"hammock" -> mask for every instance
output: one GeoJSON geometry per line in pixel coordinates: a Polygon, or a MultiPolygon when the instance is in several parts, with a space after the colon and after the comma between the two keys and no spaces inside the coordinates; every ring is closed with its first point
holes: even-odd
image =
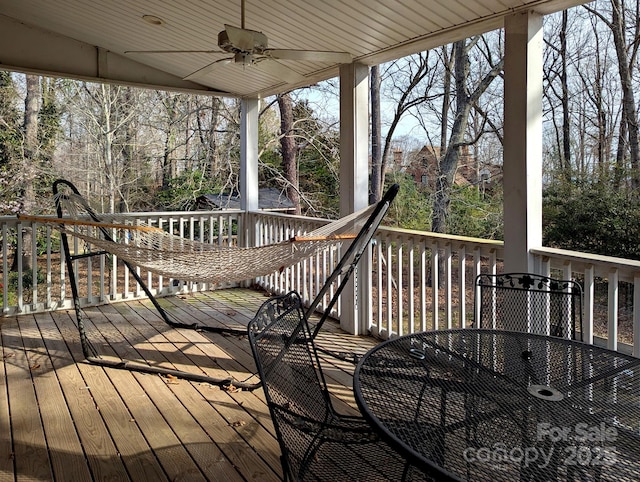
{"type": "MultiPolygon", "coordinates": [[[[21,218],[53,223],[65,234],[79,238],[91,245],[108,252],[134,265],[159,274],[184,281],[220,283],[236,282],[271,274],[282,270],[337,243],[350,243],[356,236],[374,209],[375,205],[329,223],[313,231],[294,236],[282,242],[254,247],[223,246],[182,238],[166,232],[161,229],[142,224],[133,225],[122,222],[105,222],[100,215],[95,215],[97,221],[74,218],[43,218],[32,216],[21,216],[21,218]]],[[[70,203],[82,206],[86,203],[83,197],[73,194],[59,198],[59,202],[63,203],[67,212],[76,213],[76,209],[70,203]]],[[[111,220],[117,220],[118,215],[108,215],[111,220]]]]}
{"type": "Polygon", "coordinates": [[[175,320],[164,310],[137,271],[136,266],[185,281],[210,281],[216,283],[245,280],[273,273],[333,245],[349,245],[341,253],[340,259],[308,308],[306,316],[314,312],[330,289],[333,295],[311,335],[314,339],[330,313],[398,191],[398,185],[392,186],[377,204],[327,224],[311,232],[298,234],[283,242],[251,248],[219,246],[174,236],[158,228],[142,224],[129,225],[122,215],[108,215],[108,219],[95,213],[73,184],[60,178],[53,183],[58,218],[20,215],[20,218],[54,224],[60,231],[74,304],[81,346],[86,361],[102,366],[183,378],[189,380],[248,390],[257,389],[261,384],[227,378],[218,378],[127,360],[113,361],[102,358],[88,339],[80,303],[73,260],[110,253],[119,256],[165,322],[172,327],[219,333],[246,334],[246,330],[197,324],[188,324],[175,320]],[[69,248],[68,236],[74,236],[103,250],[84,254],[72,254],[69,248]],[[59,186],[65,186],[72,192],[63,194],[58,191],[59,186]],[[68,217],[62,215],[66,209],[68,217]]]}

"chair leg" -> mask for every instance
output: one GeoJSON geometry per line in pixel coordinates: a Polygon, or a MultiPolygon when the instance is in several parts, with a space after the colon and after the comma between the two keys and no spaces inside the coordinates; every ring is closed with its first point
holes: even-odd
{"type": "Polygon", "coordinates": [[[284,455],[280,455],[281,467],[282,467],[283,475],[283,480],[284,482],[288,482],[290,480],[289,475],[289,469],[284,455]]]}

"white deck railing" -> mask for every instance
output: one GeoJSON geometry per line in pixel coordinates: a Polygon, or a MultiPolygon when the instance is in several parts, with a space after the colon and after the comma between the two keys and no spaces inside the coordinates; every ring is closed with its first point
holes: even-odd
{"type": "Polygon", "coordinates": [[[373,251],[371,331],[384,337],[394,334],[402,334],[431,329],[465,328],[473,322],[474,288],[475,277],[481,272],[497,272],[500,268],[503,256],[503,243],[501,242],[399,229],[380,228],[373,251]]]}
{"type": "MultiPolygon", "coordinates": [[[[4,316],[51,310],[74,308],[64,257],[61,252],[60,233],[49,224],[20,220],[13,217],[0,217],[0,283],[2,287],[2,312],[4,316]],[[15,252],[22,252],[27,233],[36,233],[30,255],[34,261],[30,269],[24,269],[22,256],[15,257],[15,252]]],[[[129,300],[144,297],[144,293],[124,265],[114,256],[95,256],[73,261],[76,275],[81,306],[87,306],[120,300],[129,300]]],[[[133,213],[127,217],[127,222],[143,222],[149,225],[161,228],[180,236],[221,245],[236,243],[236,231],[240,229],[242,213],[238,211],[217,211],[213,212],[189,212],[133,213]]],[[[186,283],[137,270],[153,294],[159,296],[184,292],[205,290],[214,287],[206,283],[186,283]]],[[[70,238],[70,250],[74,255],[86,252],[85,243],[75,238],[70,238]]]]}
{"type": "MultiPolygon", "coordinates": [[[[474,318],[474,279],[481,272],[502,272],[503,242],[383,227],[379,229],[369,253],[372,267],[370,276],[361,276],[369,318],[369,332],[381,338],[423,330],[470,326],[474,318]]],[[[532,249],[541,273],[565,279],[577,279],[584,288],[583,339],[640,357],[640,261],[636,261],[547,248],[532,249]]],[[[59,234],[48,225],[18,220],[14,217],[0,217],[1,254],[2,314],[6,316],[73,307],[64,260],[60,252],[59,234]],[[29,230],[36,232],[38,242],[33,244],[32,256],[35,261],[29,270],[24,269],[20,258],[15,260],[15,271],[11,272],[15,250],[22,250],[24,235],[29,230]]],[[[301,232],[313,230],[327,220],[268,213],[244,213],[237,211],[133,213],[129,219],[160,227],[180,236],[222,245],[235,244],[250,246],[279,242],[301,232]]],[[[114,256],[74,260],[82,306],[143,297],[143,292],[122,264],[114,256]]],[[[318,254],[280,272],[253,281],[274,294],[296,289],[308,303],[314,298],[341,256],[340,246],[318,254]]],[[[205,283],[184,283],[141,271],[141,276],[156,296],[210,289],[215,287],[205,283]]],[[[82,252],[85,246],[74,240],[71,250],[82,252]]],[[[331,290],[318,308],[324,310],[332,294],[331,290]]],[[[332,315],[340,317],[340,304],[332,315]]]]}
{"type": "Polygon", "coordinates": [[[570,276],[583,286],[584,299],[583,320],[583,340],[588,343],[593,343],[640,357],[640,261],[604,256],[551,248],[539,248],[530,250],[539,261],[544,273],[555,268],[567,280],[570,276]]]}
{"type": "MultiPolygon", "coordinates": [[[[304,302],[308,305],[316,298],[342,256],[343,248],[342,244],[336,243],[333,247],[301,260],[298,264],[284,269],[280,272],[259,278],[257,282],[260,286],[270,292],[278,294],[294,290],[299,292],[304,302]]],[[[253,226],[254,232],[254,240],[253,245],[257,246],[280,242],[288,239],[295,235],[314,230],[329,222],[325,219],[293,216],[276,213],[249,213],[246,218],[246,226],[253,226]]],[[[316,309],[324,311],[327,309],[336,286],[325,294],[316,309]]],[[[340,317],[341,307],[339,301],[333,308],[331,315],[336,318],[340,317]]]]}

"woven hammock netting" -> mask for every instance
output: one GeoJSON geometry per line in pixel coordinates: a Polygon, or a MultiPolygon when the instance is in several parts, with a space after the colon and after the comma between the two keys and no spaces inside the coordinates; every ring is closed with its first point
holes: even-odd
{"type": "Polygon", "coordinates": [[[127,225],[122,215],[116,229],[113,223],[101,223],[105,219],[118,221],[118,215],[111,214],[101,215],[101,222],[92,222],[83,216],[79,217],[77,206],[83,206],[81,201],[72,206],[74,196],[65,195],[64,204],[71,220],[65,225],[66,218],[52,218],[50,223],[55,223],[62,232],[80,239],[92,246],[108,252],[131,264],[158,274],[183,281],[208,282],[217,284],[241,281],[271,274],[291,266],[332,246],[344,246],[350,243],[366,223],[375,205],[329,223],[309,232],[297,233],[289,239],[277,243],[254,247],[223,246],[186,239],[143,224],[127,225]],[[101,233],[104,228],[114,240],[106,239],[101,233]],[[82,225],[83,219],[88,221],[82,225]]]}

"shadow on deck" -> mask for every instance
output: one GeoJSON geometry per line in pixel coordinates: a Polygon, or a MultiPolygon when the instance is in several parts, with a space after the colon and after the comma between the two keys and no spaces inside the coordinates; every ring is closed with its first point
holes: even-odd
{"type": "MultiPolygon", "coordinates": [[[[281,480],[280,453],[262,391],[236,391],[170,377],[100,367],[84,362],[73,312],[62,311],[0,318],[0,377],[3,381],[0,397],[0,480],[52,480],[75,481],[104,480],[133,481],[194,480],[281,480]]],[[[120,358],[222,378],[230,376],[241,381],[255,381],[253,360],[246,337],[221,335],[167,327],[147,300],[117,303],[85,309],[90,340],[101,356],[120,358]]],[[[161,299],[164,308],[185,323],[220,324],[244,328],[265,298],[263,293],[245,289],[229,289],[161,299]]],[[[324,369],[339,409],[346,413],[356,413],[351,386],[352,364],[324,356],[324,369]]],[[[332,322],[327,322],[317,340],[318,346],[341,351],[363,353],[376,342],[372,338],[347,336],[332,322]]]]}

